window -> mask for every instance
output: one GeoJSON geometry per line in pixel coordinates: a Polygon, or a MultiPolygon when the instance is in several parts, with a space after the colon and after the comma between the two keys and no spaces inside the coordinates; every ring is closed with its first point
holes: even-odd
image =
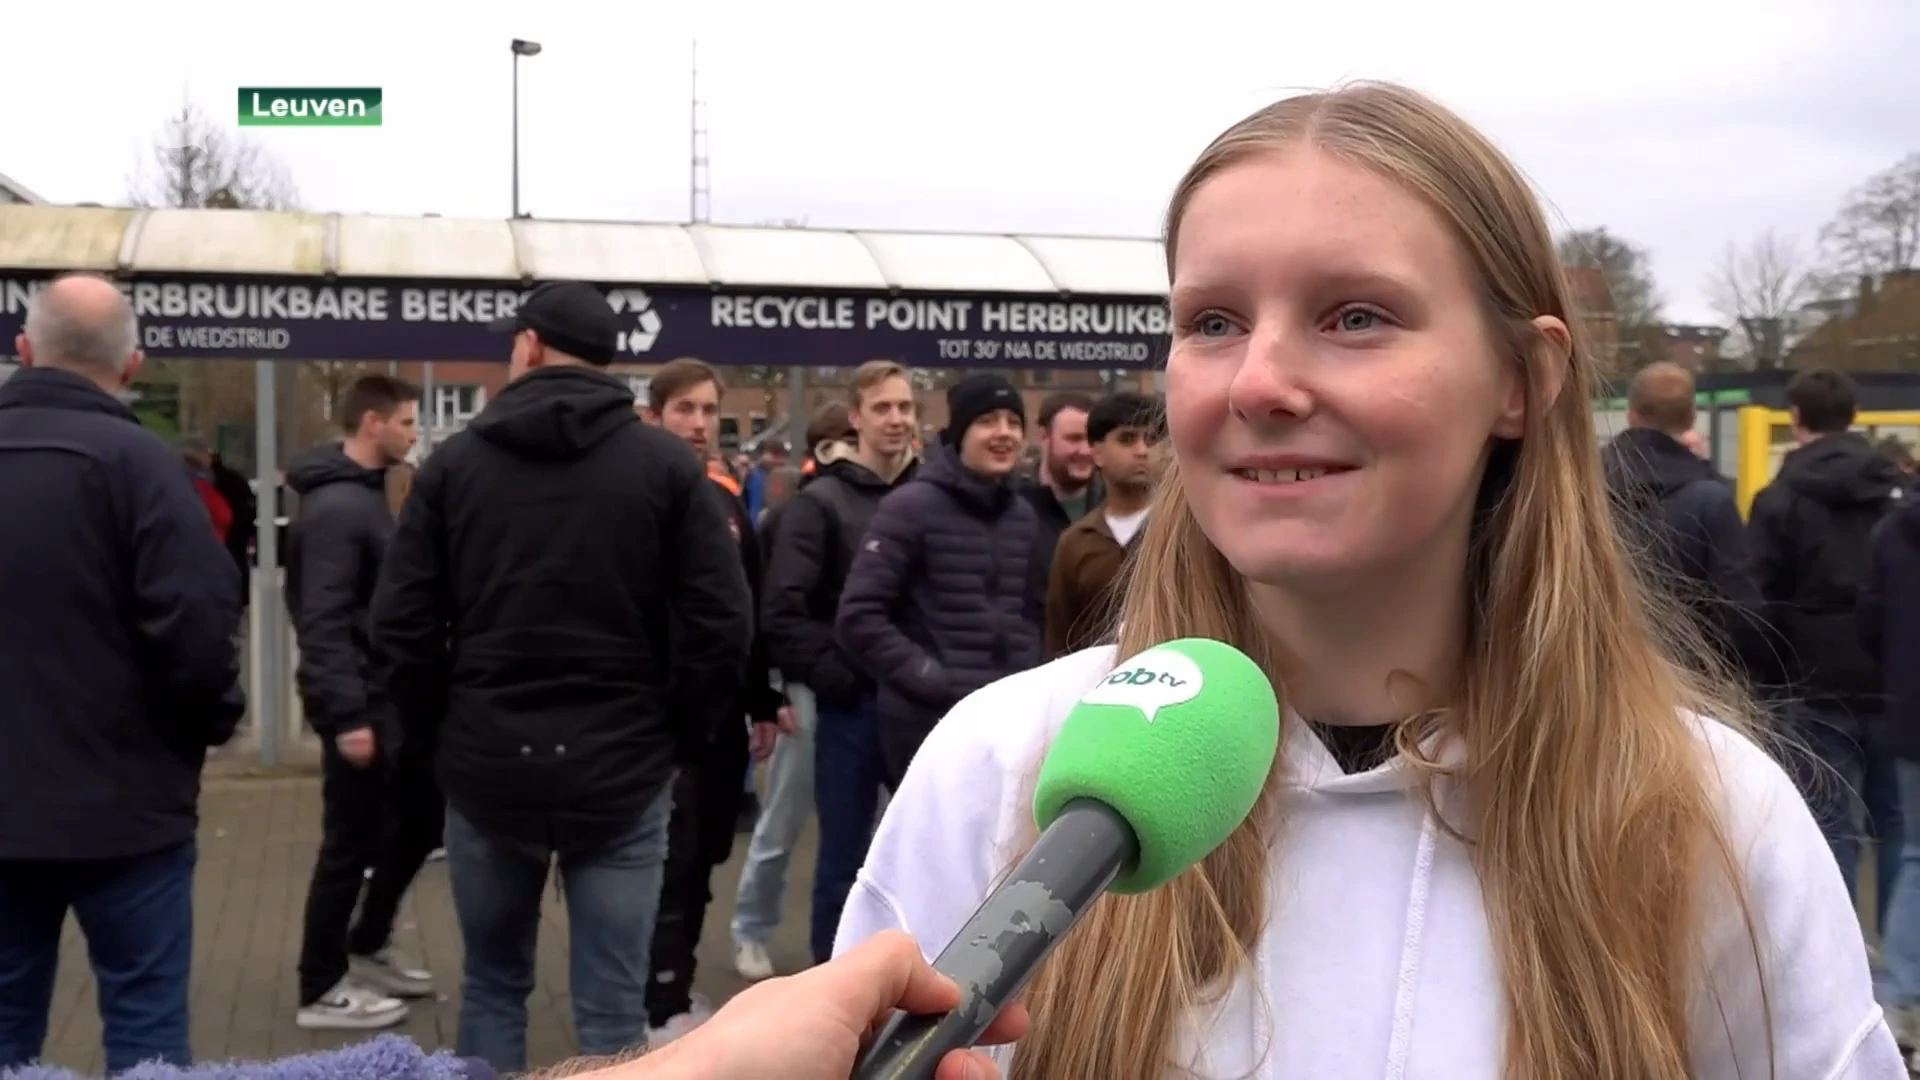
{"type": "Polygon", "coordinates": [[[737,451],[740,443],[739,423],[736,417],[724,416],[719,418],[718,443],[720,449],[729,454],[737,451]]]}
{"type": "Polygon", "coordinates": [[[478,385],[439,385],[434,388],[434,404],[432,422],[435,428],[462,427],[482,410],[485,403],[485,389],[478,385]]]}
{"type": "Polygon", "coordinates": [[[634,394],[636,403],[643,405],[647,404],[652,375],[630,374],[624,376],[624,380],[634,394]]]}
{"type": "Polygon", "coordinates": [[[750,436],[758,436],[768,428],[768,417],[758,413],[750,413],[749,418],[750,436]]]}

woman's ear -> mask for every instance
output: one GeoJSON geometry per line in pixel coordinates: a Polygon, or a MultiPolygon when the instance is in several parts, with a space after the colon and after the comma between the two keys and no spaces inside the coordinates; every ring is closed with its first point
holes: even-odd
{"type": "Polygon", "coordinates": [[[1528,358],[1529,368],[1524,379],[1516,373],[1509,375],[1506,397],[1492,433],[1499,438],[1518,439],[1525,433],[1529,386],[1537,388],[1536,403],[1542,411],[1550,410],[1565,386],[1570,371],[1572,346],[1571,335],[1565,323],[1555,316],[1544,315],[1533,318],[1534,346],[1528,358]]]}

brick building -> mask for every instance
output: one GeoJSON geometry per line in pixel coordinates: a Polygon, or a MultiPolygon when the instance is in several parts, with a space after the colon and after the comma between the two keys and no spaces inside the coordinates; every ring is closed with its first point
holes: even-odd
{"type": "Polygon", "coordinates": [[[1603,372],[1612,373],[1619,365],[1620,342],[1615,310],[1603,272],[1598,267],[1567,267],[1565,271],[1569,289],[1575,309],[1574,314],[1585,330],[1588,343],[1594,349],[1603,372]]]}
{"type": "Polygon", "coordinates": [[[1855,371],[1920,371],[1920,269],[1908,269],[1861,278],[1854,298],[1831,317],[1807,333],[1791,350],[1788,361],[1793,368],[1831,367],[1855,371]]]}

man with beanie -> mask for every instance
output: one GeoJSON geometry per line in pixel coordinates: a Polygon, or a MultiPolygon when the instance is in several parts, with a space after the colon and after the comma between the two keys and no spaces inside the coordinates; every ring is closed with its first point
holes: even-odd
{"type": "Polygon", "coordinates": [[[914,479],[881,500],[847,578],[836,618],[837,638],[855,665],[876,684],[882,748],[891,786],[897,787],[924,738],[943,715],[965,695],[997,679],[1035,665],[1040,657],[1039,597],[1034,595],[1032,566],[1038,518],[1031,504],[1018,496],[1009,484],[1025,441],[1025,405],[1018,391],[1002,376],[983,373],[965,377],[948,391],[949,422],[914,479]]]}

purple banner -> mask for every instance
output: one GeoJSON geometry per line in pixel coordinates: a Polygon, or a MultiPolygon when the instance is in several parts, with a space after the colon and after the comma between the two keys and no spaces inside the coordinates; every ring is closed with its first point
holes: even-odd
{"type": "MultiPolygon", "coordinates": [[[[617,363],[651,363],[692,356],[718,365],[847,366],[882,357],[923,369],[967,367],[1133,369],[1156,366],[1166,357],[1168,323],[1164,303],[1150,299],[948,294],[899,294],[618,286],[602,287],[622,324],[617,363]]],[[[528,288],[520,284],[400,279],[272,279],[139,276],[121,281],[139,319],[142,348],[153,358],[325,361],[505,361],[508,344],[485,330],[487,321],[513,312],[528,288]]],[[[10,353],[31,296],[46,284],[48,276],[0,270],[0,350],[10,353]]]]}

